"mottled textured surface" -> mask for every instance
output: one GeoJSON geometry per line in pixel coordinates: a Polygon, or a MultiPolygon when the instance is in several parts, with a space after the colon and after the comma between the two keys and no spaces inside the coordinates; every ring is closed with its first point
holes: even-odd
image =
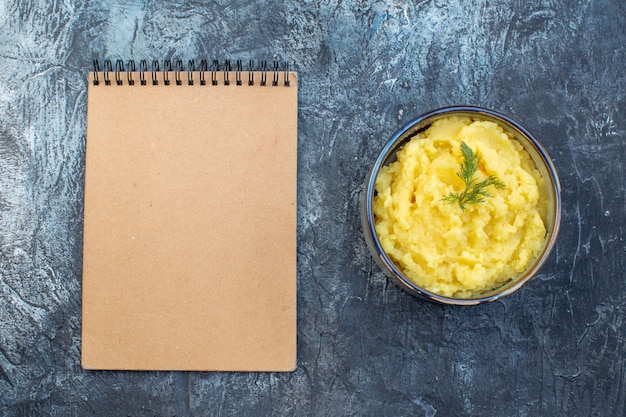
{"type": "Polygon", "coordinates": [[[626,244],[624,240],[626,163],[626,4],[623,0],[436,1],[288,1],[269,4],[259,1],[99,1],[0,0],[0,414],[8,416],[229,416],[428,416],[626,416],[626,244]],[[87,372],[80,369],[82,211],[87,73],[93,58],[232,58],[279,58],[296,62],[300,75],[298,249],[298,368],[293,374],[87,372]],[[556,250],[539,277],[513,296],[489,305],[467,308],[440,306],[419,301],[390,284],[373,263],[363,241],[358,213],[359,191],[371,163],[389,136],[405,122],[429,109],[450,104],[484,105],[518,119],[541,139],[555,161],[563,187],[563,224],[556,250]]]}

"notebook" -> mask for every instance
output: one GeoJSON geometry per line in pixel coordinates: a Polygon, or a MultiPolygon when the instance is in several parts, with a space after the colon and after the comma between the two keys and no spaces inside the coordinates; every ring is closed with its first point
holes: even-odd
{"type": "Polygon", "coordinates": [[[82,366],[86,369],[117,370],[289,371],[296,368],[296,177],[297,155],[297,74],[277,65],[270,69],[263,63],[243,71],[239,62],[233,71],[228,63],[215,63],[210,71],[204,60],[197,70],[191,60],[188,65],[153,62],[150,66],[143,60],[136,71],[135,63],[105,61],[101,68],[96,60],[94,71],[89,74],[85,174],[82,311],[82,366]]]}

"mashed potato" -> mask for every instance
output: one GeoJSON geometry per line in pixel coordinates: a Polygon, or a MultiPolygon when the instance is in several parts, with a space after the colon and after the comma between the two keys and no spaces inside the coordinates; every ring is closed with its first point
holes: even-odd
{"type": "Polygon", "coordinates": [[[475,121],[468,117],[450,116],[436,121],[425,131],[415,135],[397,154],[397,161],[382,168],[377,177],[375,187],[377,192],[373,201],[376,233],[384,250],[414,283],[435,293],[450,297],[466,298],[497,287],[524,271],[541,250],[546,236],[547,198],[543,195],[544,181],[528,154],[518,142],[507,135],[498,124],[488,121],[475,121]],[[458,146],[462,140],[474,151],[481,153],[482,159],[475,177],[479,180],[491,175],[497,176],[507,187],[501,190],[491,185],[487,190],[492,196],[479,203],[467,205],[463,211],[458,204],[448,204],[441,199],[452,192],[462,192],[466,185],[457,175],[464,160],[458,146]]]}

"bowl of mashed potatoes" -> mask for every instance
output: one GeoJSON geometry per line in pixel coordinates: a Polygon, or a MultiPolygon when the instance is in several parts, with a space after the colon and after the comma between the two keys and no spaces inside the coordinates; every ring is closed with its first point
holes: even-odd
{"type": "Polygon", "coordinates": [[[395,133],[378,156],[367,179],[361,198],[361,219],[366,243],[376,261],[393,281],[411,294],[444,304],[473,305],[494,301],[519,289],[536,275],[548,259],[557,239],[561,215],[560,185],[556,170],[546,150],[526,129],[512,119],[488,109],[466,106],[457,106],[438,109],[420,116],[395,133]]]}

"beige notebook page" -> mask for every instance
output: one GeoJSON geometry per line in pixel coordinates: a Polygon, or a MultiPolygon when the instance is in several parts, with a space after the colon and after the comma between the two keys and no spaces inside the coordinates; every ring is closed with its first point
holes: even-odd
{"type": "Polygon", "coordinates": [[[235,85],[235,73],[230,74],[231,85],[224,85],[222,72],[217,74],[219,85],[199,85],[199,72],[192,73],[196,84],[188,85],[185,71],[182,85],[176,85],[170,72],[171,84],[139,85],[139,73],[132,74],[136,85],[128,85],[126,72],[119,75],[124,85],[104,85],[101,72],[99,85],[93,85],[91,73],[88,90],[84,219],[82,364],[85,369],[152,370],[293,371],[296,365],[296,177],[297,155],[297,74],[289,73],[290,86],[283,86],[284,73],[279,73],[279,86],[271,86],[273,72],[268,73],[268,85],[260,86],[261,73],[255,73],[255,85],[247,85],[247,72],[242,86],[235,85]]]}

